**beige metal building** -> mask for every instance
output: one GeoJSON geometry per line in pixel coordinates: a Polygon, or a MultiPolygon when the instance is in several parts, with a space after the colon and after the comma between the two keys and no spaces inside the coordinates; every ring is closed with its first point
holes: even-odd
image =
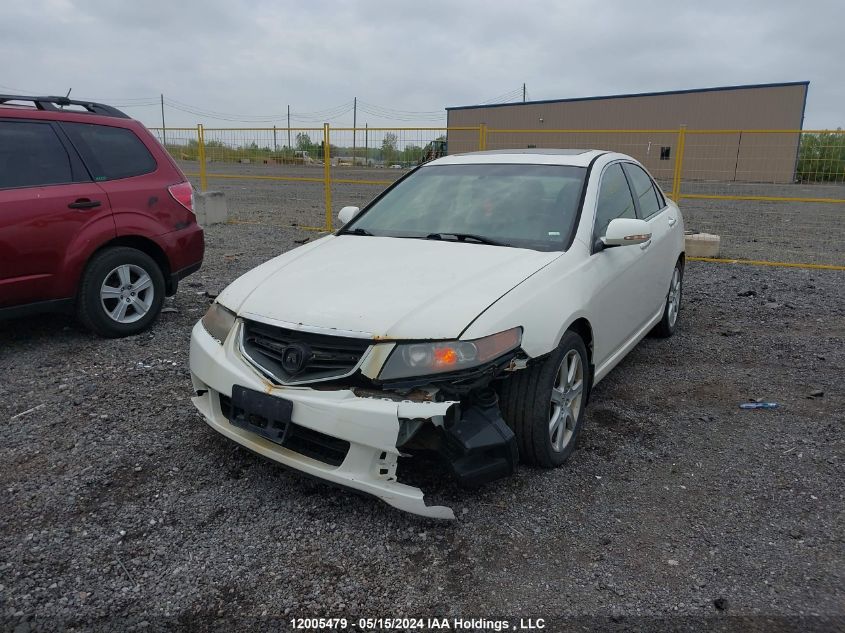
{"type": "MultiPolygon", "coordinates": [[[[671,180],[680,126],[685,124],[688,130],[724,130],[720,133],[686,134],[683,179],[688,180],[755,182],[790,182],[794,179],[800,134],[793,132],[802,128],[809,81],[786,83],[736,86],[663,92],[525,102],[521,103],[452,107],[446,108],[449,128],[487,126],[486,147],[490,149],[529,147],[567,147],[608,149],[630,154],[645,164],[658,179],[671,180]],[[794,130],[790,133],[755,133],[751,130],[794,130]]],[[[450,154],[478,150],[480,132],[449,129],[448,150],[450,154]]]]}

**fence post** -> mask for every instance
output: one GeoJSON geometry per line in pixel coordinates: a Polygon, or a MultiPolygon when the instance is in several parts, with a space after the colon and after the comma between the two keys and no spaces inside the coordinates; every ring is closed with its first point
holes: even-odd
{"type": "Polygon", "coordinates": [[[683,162],[685,147],[685,143],[686,125],[681,125],[678,131],[678,135],[676,151],[676,156],[674,168],[672,194],[672,198],[675,203],[679,204],[681,192],[680,192],[682,176],[683,162]]]}
{"type": "Polygon", "coordinates": [[[486,124],[482,123],[479,127],[479,151],[486,150],[487,140],[487,128],[486,124]]]}
{"type": "Polygon", "coordinates": [[[198,148],[198,157],[200,173],[200,191],[207,191],[207,163],[205,154],[204,135],[204,129],[202,124],[197,124],[198,148]]]}
{"type": "Polygon", "coordinates": [[[328,123],[324,123],[324,137],[323,141],[324,145],[323,157],[324,161],[324,177],[325,199],[325,211],[326,215],[325,224],[326,231],[332,231],[333,220],[332,207],[331,184],[330,145],[330,127],[328,123]]]}

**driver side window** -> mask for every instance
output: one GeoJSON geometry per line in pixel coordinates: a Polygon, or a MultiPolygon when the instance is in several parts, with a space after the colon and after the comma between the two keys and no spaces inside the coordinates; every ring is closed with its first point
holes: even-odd
{"type": "Polygon", "coordinates": [[[636,218],[635,206],[627,180],[624,174],[620,163],[615,163],[608,167],[602,175],[598,197],[594,234],[595,238],[604,237],[610,221],[617,218],[636,218]]]}

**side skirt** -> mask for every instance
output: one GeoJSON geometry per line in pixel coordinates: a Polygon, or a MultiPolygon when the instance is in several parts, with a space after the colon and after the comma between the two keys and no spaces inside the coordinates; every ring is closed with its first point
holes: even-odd
{"type": "Polygon", "coordinates": [[[10,307],[0,308],[0,320],[19,318],[36,314],[60,312],[61,313],[73,313],[74,299],[68,298],[37,302],[10,307]]]}

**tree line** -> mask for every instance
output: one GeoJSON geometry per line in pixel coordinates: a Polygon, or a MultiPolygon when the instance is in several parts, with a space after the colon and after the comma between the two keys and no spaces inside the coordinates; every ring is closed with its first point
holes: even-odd
{"type": "Polygon", "coordinates": [[[796,175],[796,179],[801,182],[845,182],[845,135],[839,127],[836,134],[832,132],[812,133],[803,133],[801,137],[796,175]]]}
{"type": "MultiPolygon", "coordinates": [[[[275,147],[253,141],[239,146],[212,139],[206,139],[204,143],[206,159],[218,162],[236,162],[243,159],[258,161],[264,159],[285,162],[305,154],[314,160],[322,160],[324,151],[322,140],[315,141],[305,132],[298,132],[293,140],[293,148],[283,144],[275,147]]],[[[426,147],[411,143],[401,144],[397,134],[387,131],[379,141],[374,141],[372,146],[366,147],[359,145],[355,147],[330,144],[331,157],[353,157],[353,150],[356,162],[365,163],[398,164],[409,166],[417,164],[425,153],[426,147]]],[[[185,144],[168,142],[166,148],[173,157],[183,160],[197,160],[199,151],[197,139],[190,139],[185,144]]],[[[445,135],[441,135],[437,140],[446,141],[445,135]]]]}

